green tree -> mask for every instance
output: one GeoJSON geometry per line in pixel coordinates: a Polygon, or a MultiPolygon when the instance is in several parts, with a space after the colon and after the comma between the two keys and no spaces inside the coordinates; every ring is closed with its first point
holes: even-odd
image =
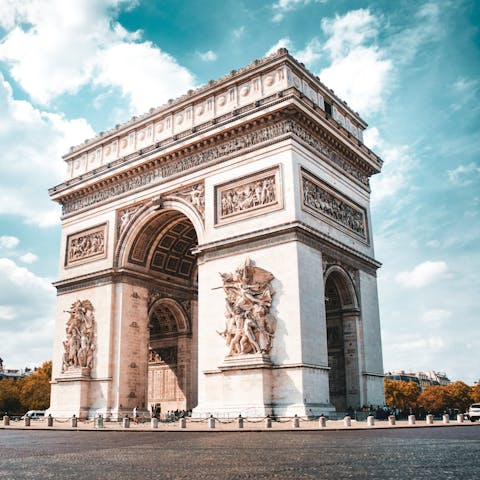
{"type": "Polygon", "coordinates": [[[397,408],[403,412],[416,407],[418,398],[420,393],[420,389],[418,384],[414,382],[409,382],[385,379],[385,399],[387,405],[393,408],[397,408]]]}
{"type": "Polygon", "coordinates": [[[33,373],[21,380],[20,390],[19,395],[21,403],[23,404],[26,410],[43,410],[48,408],[50,404],[50,383],[52,368],[52,361],[47,361],[33,373]]]}

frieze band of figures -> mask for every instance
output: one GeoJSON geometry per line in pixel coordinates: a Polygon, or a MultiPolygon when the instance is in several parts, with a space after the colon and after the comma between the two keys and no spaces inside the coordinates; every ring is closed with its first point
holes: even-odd
{"type": "Polygon", "coordinates": [[[293,120],[286,119],[273,125],[269,125],[260,129],[239,135],[228,141],[194,154],[186,156],[171,163],[153,168],[149,171],[132,175],[129,179],[120,180],[108,187],[75,199],[66,200],[62,208],[63,215],[67,215],[102,202],[107,201],[125,193],[131,192],[158,183],[167,178],[241,151],[249,149],[263,143],[270,143],[283,135],[294,134],[338,167],[349,174],[364,185],[368,187],[368,175],[352,164],[293,120]]]}

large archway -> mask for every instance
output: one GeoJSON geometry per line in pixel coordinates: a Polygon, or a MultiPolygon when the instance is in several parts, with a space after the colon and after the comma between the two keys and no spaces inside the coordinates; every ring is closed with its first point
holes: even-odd
{"type": "Polygon", "coordinates": [[[344,412],[350,409],[354,409],[360,406],[359,363],[358,323],[360,316],[356,294],[351,278],[341,267],[333,266],[325,273],[325,300],[327,335],[328,361],[330,369],[329,374],[329,387],[330,401],[335,407],[338,412],[344,412]]]}
{"type": "Polygon", "coordinates": [[[198,244],[197,233],[193,223],[185,214],[174,208],[157,209],[154,205],[139,211],[128,228],[129,232],[122,235],[123,244],[119,246],[119,267],[129,271],[135,271],[148,290],[147,309],[142,314],[148,329],[147,344],[144,350],[148,355],[147,367],[143,379],[146,402],[145,408],[155,413],[179,410],[190,410],[196,406],[198,394],[197,327],[198,295],[196,256],[191,252],[198,244]]]}

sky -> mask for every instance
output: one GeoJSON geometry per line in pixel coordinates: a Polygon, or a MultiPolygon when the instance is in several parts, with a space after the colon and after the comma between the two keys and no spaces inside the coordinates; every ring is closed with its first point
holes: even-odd
{"type": "Polygon", "coordinates": [[[369,2],[349,0],[172,0],[158,1],[124,0],[0,0],[0,339],[0,354],[6,368],[33,367],[52,357],[56,293],[51,283],[58,277],[61,209],[49,199],[47,189],[65,180],[66,170],[61,157],[69,147],[149,110],[284,46],[369,123],[364,142],[384,159],[383,172],[372,178],[371,208],[376,258],[384,264],[377,274],[385,371],[445,371],[451,379],[472,383],[480,379],[480,204],[480,3],[475,0],[373,0],[369,2]]]}

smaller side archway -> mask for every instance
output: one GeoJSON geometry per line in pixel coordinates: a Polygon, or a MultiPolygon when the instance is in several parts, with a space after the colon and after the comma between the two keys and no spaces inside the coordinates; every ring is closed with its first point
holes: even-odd
{"type": "Polygon", "coordinates": [[[195,406],[196,400],[194,389],[196,373],[192,359],[192,331],[189,318],[182,306],[176,300],[169,298],[161,298],[153,303],[149,310],[149,331],[148,388],[147,399],[153,413],[165,415],[169,411],[189,411],[195,406]]]}
{"type": "Polygon", "coordinates": [[[348,273],[341,266],[335,265],[327,269],[324,276],[325,282],[325,302],[327,337],[328,359],[330,369],[329,376],[329,385],[330,401],[335,407],[337,411],[345,412],[350,409],[361,407],[360,380],[360,337],[359,333],[360,311],[354,284],[348,273]]]}

